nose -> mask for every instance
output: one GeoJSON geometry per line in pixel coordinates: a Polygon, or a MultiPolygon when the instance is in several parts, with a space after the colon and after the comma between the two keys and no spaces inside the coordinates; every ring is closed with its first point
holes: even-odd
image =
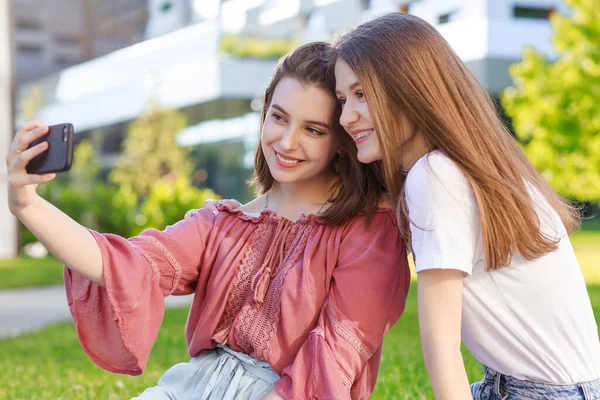
{"type": "Polygon", "coordinates": [[[281,150],[288,151],[296,149],[297,145],[297,130],[294,126],[290,124],[285,130],[282,135],[280,141],[281,150]]]}
{"type": "Polygon", "coordinates": [[[357,111],[352,102],[347,101],[342,109],[342,112],[340,116],[340,123],[343,127],[347,128],[354,123],[357,122],[360,117],[357,111]]]}

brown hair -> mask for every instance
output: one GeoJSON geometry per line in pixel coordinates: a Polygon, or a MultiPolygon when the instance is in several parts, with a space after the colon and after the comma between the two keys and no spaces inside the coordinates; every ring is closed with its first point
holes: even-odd
{"type": "Polygon", "coordinates": [[[334,44],[336,55],[347,63],[357,75],[367,100],[380,143],[385,179],[393,200],[398,206],[398,221],[405,244],[410,245],[409,219],[404,196],[405,175],[401,172],[401,146],[404,137],[402,118],[407,118],[423,135],[428,146],[441,151],[455,163],[470,181],[478,204],[488,270],[494,270],[509,264],[516,249],[527,259],[534,259],[557,248],[557,240],[540,232],[540,221],[526,186],[528,182],[540,191],[559,216],[569,232],[579,225],[580,217],[576,209],[551,189],[529,162],[516,141],[498,117],[492,99],[443,38],[431,25],[416,16],[399,13],[391,13],[362,24],[338,39],[334,44]]]}
{"type": "MultiPolygon", "coordinates": [[[[331,206],[326,209],[320,217],[326,222],[332,224],[339,224],[363,211],[369,219],[375,211],[383,191],[383,174],[379,165],[364,165],[359,162],[356,155],[357,151],[354,141],[343,129],[339,123],[341,108],[336,100],[335,91],[335,79],[330,67],[331,63],[332,49],[328,43],[322,42],[313,42],[298,47],[280,59],[270,80],[265,91],[261,113],[261,129],[269,109],[274,91],[278,83],[285,77],[289,77],[308,85],[314,85],[330,93],[332,102],[336,104],[335,110],[330,121],[331,133],[337,137],[341,146],[340,153],[334,157],[335,171],[339,178],[331,189],[330,197],[332,201],[331,206]]],[[[259,141],[255,156],[255,166],[254,171],[248,182],[261,194],[268,192],[275,182],[270,171],[259,141]]]]}

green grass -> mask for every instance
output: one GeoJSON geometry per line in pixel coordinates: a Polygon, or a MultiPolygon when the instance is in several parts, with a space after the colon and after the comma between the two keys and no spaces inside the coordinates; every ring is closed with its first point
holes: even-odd
{"type": "MultiPolygon", "coordinates": [[[[114,399],[129,398],[155,384],[164,371],[178,362],[188,361],[183,331],[188,309],[170,309],[166,313],[161,330],[144,374],[138,377],[111,374],[95,366],[81,350],[72,324],[55,325],[38,332],[0,341],[0,399],[114,399]]],[[[406,310],[401,319],[386,336],[379,378],[373,399],[429,399],[433,397],[421,356],[416,307],[416,285],[412,285],[406,310]]],[[[60,283],[62,279],[62,268],[58,262],[52,259],[38,260],[20,259],[16,262],[0,262],[0,287],[32,286],[44,283],[60,283]]],[[[600,230],[585,228],[573,235],[572,240],[586,280],[597,321],[600,321],[600,230]]],[[[464,355],[468,375],[471,382],[481,378],[482,366],[465,350],[464,355]]]]}
{"type": "Polygon", "coordinates": [[[62,284],[63,280],[62,272],[63,268],[61,263],[52,257],[48,257],[43,259],[37,259],[22,257],[16,259],[0,260],[0,290],[5,289],[14,289],[18,288],[46,286],[56,284],[62,284]]]}
{"type": "MultiPolygon", "coordinates": [[[[188,360],[183,332],[188,309],[180,308],[167,310],[160,333],[151,355],[146,371],[139,377],[112,374],[97,367],[85,356],[78,343],[73,324],[54,325],[39,332],[1,341],[0,342],[0,399],[29,399],[114,399],[129,398],[156,384],[163,372],[176,363],[188,360]]],[[[420,352],[416,304],[416,285],[412,285],[406,311],[398,323],[385,337],[382,361],[377,386],[372,398],[377,400],[398,399],[429,399],[433,397],[420,352]]],[[[465,349],[464,356],[469,380],[475,381],[481,378],[482,368],[465,349]]],[[[600,286],[588,286],[597,321],[600,317],[600,286]]]]}

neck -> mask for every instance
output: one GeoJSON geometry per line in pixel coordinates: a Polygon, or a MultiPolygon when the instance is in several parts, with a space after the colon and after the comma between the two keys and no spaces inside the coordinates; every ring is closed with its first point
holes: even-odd
{"type": "Polygon", "coordinates": [[[323,206],[328,200],[330,193],[330,189],[337,178],[333,174],[329,174],[324,178],[322,177],[311,182],[307,182],[288,184],[276,182],[273,186],[270,191],[268,208],[289,219],[295,220],[300,214],[316,214],[324,208],[323,206]]]}
{"type": "Polygon", "coordinates": [[[402,167],[406,170],[410,170],[415,163],[425,154],[432,150],[430,146],[427,145],[422,134],[419,132],[412,136],[412,138],[405,142],[402,146],[402,167]]]}

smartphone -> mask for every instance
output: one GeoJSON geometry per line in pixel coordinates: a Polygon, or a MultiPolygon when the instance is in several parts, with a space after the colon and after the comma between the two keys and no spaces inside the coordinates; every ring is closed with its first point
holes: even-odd
{"type": "Polygon", "coordinates": [[[74,129],[72,124],[67,123],[50,126],[47,134],[42,137],[37,139],[31,143],[29,147],[32,147],[46,140],[49,145],[47,150],[32,159],[25,168],[29,174],[43,174],[68,171],[71,167],[73,159],[74,137],[74,129]]]}

